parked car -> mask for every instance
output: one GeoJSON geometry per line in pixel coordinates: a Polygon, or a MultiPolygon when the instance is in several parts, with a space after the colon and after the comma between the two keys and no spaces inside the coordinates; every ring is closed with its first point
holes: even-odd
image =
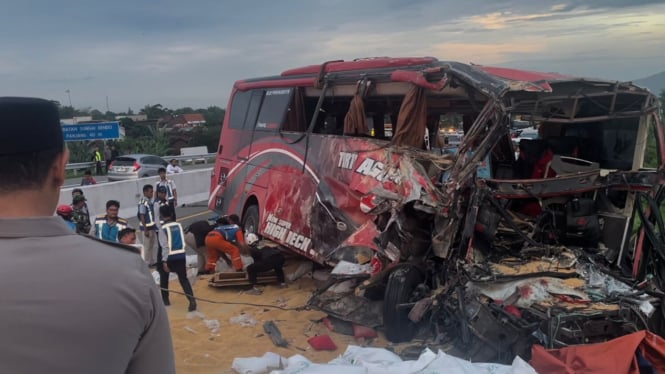
{"type": "Polygon", "coordinates": [[[108,180],[111,181],[134,179],[158,175],[158,169],[167,166],[168,162],[158,156],[143,154],[130,154],[118,157],[111,162],[109,169],[108,176],[108,180]]]}

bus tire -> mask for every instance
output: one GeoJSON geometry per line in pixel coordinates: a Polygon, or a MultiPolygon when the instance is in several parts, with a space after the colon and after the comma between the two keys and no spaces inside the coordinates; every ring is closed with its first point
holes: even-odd
{"type": "Polygon", "coordinates": [[[408,319],[409,310],[408,308],[397,308],[398,304],[410,302],[413,292],[419,284],[425,280],[420,270],[412,266],[406,266],[394,270],[389,276],[385,291],[383,307],[383,322],[386,338],[390,341],[396,343],[408,341],[412,339],[416,332],[417,324],[408,319]]]}
{"type": "Polygon", "coordinates": [[[242,223],[246,233],[251,233],[258,234],[259,222],[259,210],[258,205],[251,205],[247,207],[244,213],[242,223]]]}

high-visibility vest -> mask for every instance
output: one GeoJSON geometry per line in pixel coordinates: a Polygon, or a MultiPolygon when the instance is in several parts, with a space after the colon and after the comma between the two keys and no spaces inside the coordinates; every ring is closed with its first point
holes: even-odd
{"type": "Polygon", "coordinates": [[[98,151],[96,151],[94,157],[95,155],[95,161],[102,161],[102,156],[100,152],[98,151]]]}
{"type": "Polygon", "coordinates": [[[234,224],[231,224],[227,225],[222,225],[215,228],[215,230],[219,232],[226,240],[230,242],[237,243],[237,233],[240,229],[239,225],[234,224]]]}
{"type": "Polygon", "coordinates": [[[163,225],[161,230],[164,235],[166,235],[166,239],[169,247],[169,252],[165,255],[166,257],[180,254],[185,255],[185,248],[184,231],[180,223],[174,222],[170,222],[163,225]]]}
{"type": "Polygon", "coordinates": [[[139,226],[144,229],[146,228],[151,229],[155,226],[154,211],[154,206],[152,202],[148,199],[143,196],[139,201],[138,206],[137,217],[139,220],[139,226]],[[145,219],[145,228],[140,218],[140,206],[144,206],[146,210],[145,219]]]}
{"type": "Polygon", "coordinates": [[[166,187],[167,191],[166,199],[169,200],[173,200],[174,198],[173,190],[171,181],[167,179],[168,180],[163,181],[161,180],[156,183],[155,188],[155,192],[159,186],[163,186],[166,187]]]}
{"type": "Polygon", "coordinates": [[[118,232],[126,228],[128,224],[126,220],[122,218],[117,218],[116,224],[111,226],[107,222],[107,215],[98,215],[96,218],[94,223],[95,227],[95,236],[100,239],[109,241],[118,242],[118,237],[117,239],[118,232]]]}

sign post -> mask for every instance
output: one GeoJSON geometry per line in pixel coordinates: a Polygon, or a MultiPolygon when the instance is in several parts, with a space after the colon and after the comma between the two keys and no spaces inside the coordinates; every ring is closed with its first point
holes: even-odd
{"type": "Polygon", "coordinates": [[[80,141],[97,140],[120,139],[120,131],[119,122],[102,122],[100,123],[90,123],[70,125],[62,125],[63,136],[65,141],[80,141]]]}

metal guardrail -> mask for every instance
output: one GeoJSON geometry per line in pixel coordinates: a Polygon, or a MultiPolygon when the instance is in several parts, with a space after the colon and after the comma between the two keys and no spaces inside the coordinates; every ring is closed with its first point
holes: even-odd
{"type": "MultiPolygon", "coordinates": [[[[208,154],[188,155],[160,156],[165,160],[175,159],[180,161],[184,161],[194,163],[197,161],[202,161],[205,165],[209,159],[214,159],[217,153],[206,153],[208,154]]],[[[74,163],[70,163],[66,165],[66,170],[72,170],[74,171],[92,168],[94,168],[96,163],[92,161],[90,162],[74,163]]]]}

